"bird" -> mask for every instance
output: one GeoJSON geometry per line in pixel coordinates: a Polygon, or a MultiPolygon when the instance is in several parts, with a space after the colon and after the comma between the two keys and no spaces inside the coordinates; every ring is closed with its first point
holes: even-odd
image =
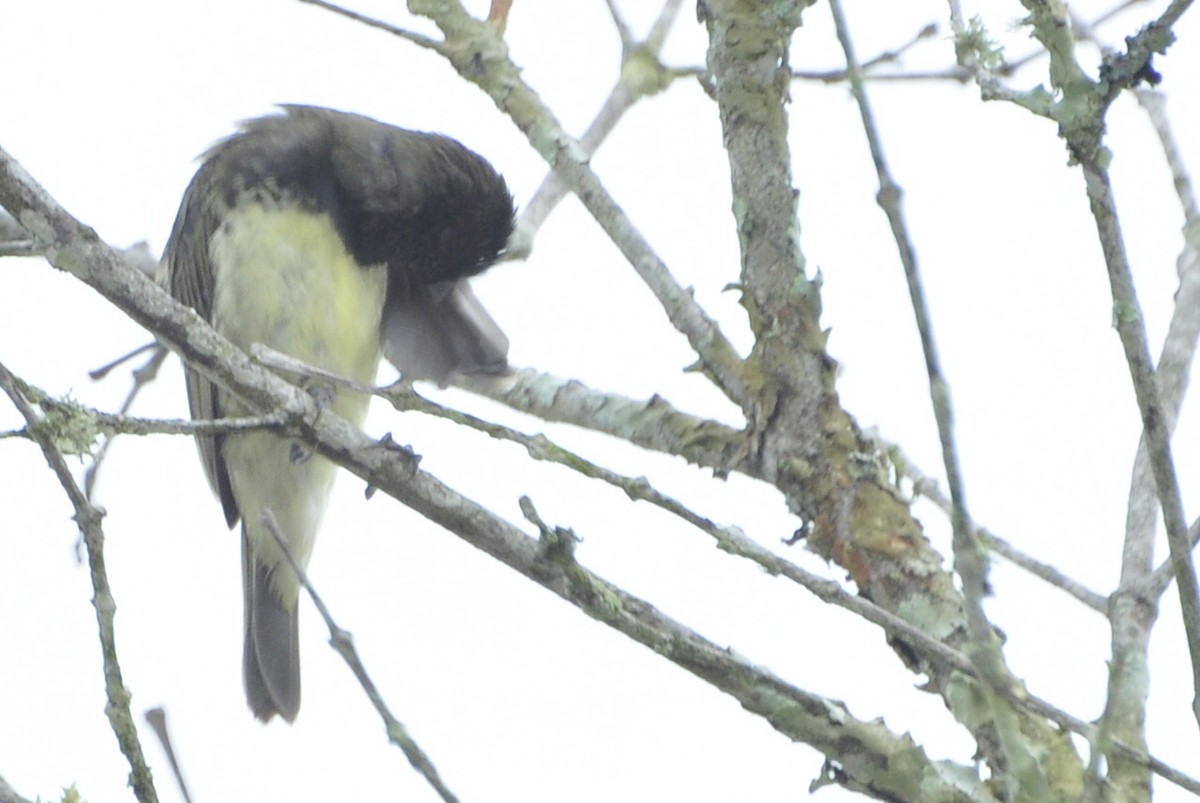
{"type": "MultiPolygon", "coordinates": [[[[282,105],[279,112],[242,122],[236,133],[210,147],[185,192],[163,255],[167,290],[244,351],[258,343],[320,369],[365,384],[373,382],[383,356],[407,379],[432,380],[444,385],[456,374],[506,374],[508,341],[466,282],[501,258],[514,224],[514,203],[504,179],[487,160],[448,136],[399,128],[365,116],[316,106],[282,105]]],[[[308,565],[335,475],[335,465],[306,446],[269,429],[196,434],[201,463],[230,529],[241,523],[244,612],[243,680],[249,708],[258,719],[294,722],[300,707],[298,608],[300,582],[262,517],[269,510],[301,569],[308,565]]],[[[250,415],[256,411],[185,362],[186,386],[191,416],[199,421],[250,415]]],[[[338,384],[279,372],[302,386],[319,404],[361,427],[369,397],[338,384]]]]}

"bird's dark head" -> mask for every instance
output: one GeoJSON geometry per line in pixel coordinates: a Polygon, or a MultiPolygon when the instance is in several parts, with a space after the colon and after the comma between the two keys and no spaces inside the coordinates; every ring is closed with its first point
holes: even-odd
{"type": "Polygon", "coordinates": [[[391,290],[453,282],[482,272],[499,258],[513,229],[515,207],[504,180],[485,159],[454,140],[441,135],[400,129],[359,115],[306,106],[284,106],[285,113],[245,122],[242,131],[214,148],[207,163],[213,170],[227,171],[228,180],[215,182],[229,189],[228,206],[233,206],[247,193],[301,205],[331,217],[348,250],[361,265],[388,264],[391,290]]]}
{"type": "Polygon", "coordinates": [[[344,196],[354,199],[357,214],[351,214],[346,227],[347,242],[359,261],[369,265],[386,260],[394,280],[399,269],[412,284],[428,285],[452,282],[478,274],[493,264],[501,254],[512,231],[514,219],[513,200],[502,177],[484,159],[452,139],[440,135],[392,129],[386,139],[364,143],[352,136],[338,141],[333,154],[336,177],[347,182],[343,187],[344,196]],[[362,175],[356,165],[362,163],[382,166],[369,177],[362,175]],[[369,158],[363,148],[382,149],[384,158],[369,158]]]}

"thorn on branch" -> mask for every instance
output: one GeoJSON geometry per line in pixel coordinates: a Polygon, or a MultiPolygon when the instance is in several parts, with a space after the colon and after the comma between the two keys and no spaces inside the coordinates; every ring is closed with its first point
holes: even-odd
{"type": "Polygon", "coordinates": [[[158,345],[154,341],[140,346],[100,367],[89,371],[88,376],[94,381],[99,381],[107,377],[111,371],[127,362],[144,353],[153,349],[158,345]]]}
{"type": "MultiPolygon", "coordinates": [[[[416,473],[422,457],[414,452],[411,446],[400,444],[393,439],[391,432],[386,432],[372,448],[385,450],[391,460],[395,460],[403,464],[409,477],[416,473]]],[[[369,500],[373,497],[378,489],[369,482],[364,489],[364,497],[369,500]]]]}
{"type": "Polygon", "coordinates": [[[531,499],[527,495],[519,498],[519,506],[525,518],[539,530],[539,555],[542,560],[550,564],[561,567],[575,562],[574,552],[576,544],[582,541],[570,528],[551,527],[540,517],[531,499]]]}

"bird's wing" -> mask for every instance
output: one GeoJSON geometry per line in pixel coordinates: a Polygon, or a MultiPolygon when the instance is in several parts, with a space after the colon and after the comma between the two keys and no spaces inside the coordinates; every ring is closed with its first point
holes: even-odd
{"type": "Polygon", "coordinates": [[[507,369],[508,339],[474,294],[467,281],[462,280],[439,292],[434,288],[420,288],[407,297],[394,298],[385,309],[381,332],[384,355],[405,379],[429,379],[445,385],[452,374],[503,374],[507,369]]]}
{"type": "MultiPolygon", "coordinates": [[[[211,323],[214,287],[214,275],[209,252],[209,243],[220,221],[215,199],[201,197],[196,187],[206,186],[207,182],[194,180],[185,195],[164,255],[167,268],[169,293],[180,302],[195,309],[200,316],[211,323]]],[[[228,524],[232,527],[240,517],[221,454],[222,435],[217,434],[197,434],[196,439],[203,466],[211,486],[221,501],[228,524]]],[[[223,416],[219,387],[185,362],[185,373],[190,411],[194,420],[214,420],[223,416]]]]}

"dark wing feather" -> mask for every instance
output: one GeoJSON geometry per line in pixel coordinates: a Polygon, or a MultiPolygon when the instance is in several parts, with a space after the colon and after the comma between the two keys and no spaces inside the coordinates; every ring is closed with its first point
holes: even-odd
{"type": "Polygon", "coordinates": [[[420,288],[408,297],[394,299],[385,310],[382,329],[384,355],[405,379],[427,379],[445,386],[452,373],[477,374],[503,374],[507,369],[508,339],[478,300],[466,281],[461,281],[439,294],[429,288],[420,288]]]}
{"type": "MultiPolygon", "coordinates": [[[[204,172],[213,169],[207,163],[200,170],[186,192],[164,255],[167,268],[168,290],[180,303],[192,307],[202,317],[211,323],[214,286],[214,277],[208,248],[211,237],[220,223],[220,213],[216,207],[217,199],[201,197],[198,187],[208,186],[204,172]]],[[[221,501],[228,525],[232,527],[238,520],[240,515],[221,456],[221,435],[199,434],[196,439],[205,472],[211,486],[221,501]]],[[[190,410],[193,420],[213,420],[222,416],[219,387],[185,363],[184,367],[190,410]]]]}

